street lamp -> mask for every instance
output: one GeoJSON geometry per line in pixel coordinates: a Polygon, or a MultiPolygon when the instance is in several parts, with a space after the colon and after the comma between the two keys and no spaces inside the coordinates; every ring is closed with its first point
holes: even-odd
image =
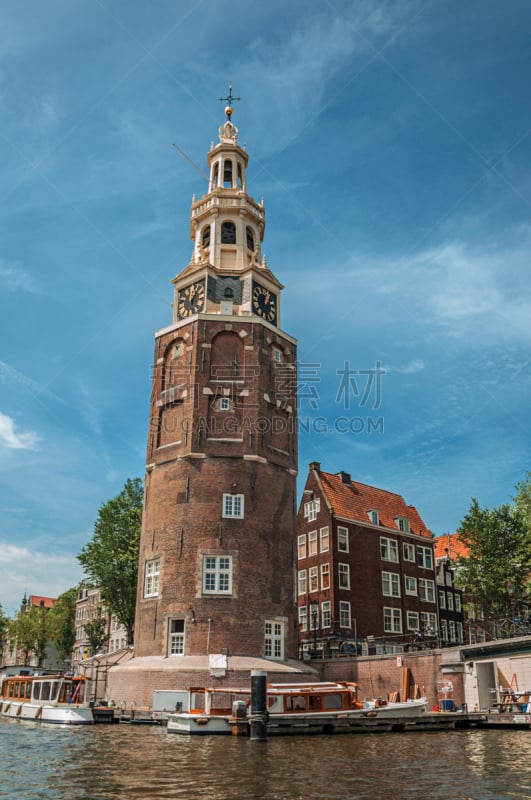
{"type": "Polygon", "coordinates": [[[314,644],[314,651],[317,652],[317,622],[318,614],[317,601],[313,600],[310,602],[311,612],[311,624],[313,632],[314,644]]]}

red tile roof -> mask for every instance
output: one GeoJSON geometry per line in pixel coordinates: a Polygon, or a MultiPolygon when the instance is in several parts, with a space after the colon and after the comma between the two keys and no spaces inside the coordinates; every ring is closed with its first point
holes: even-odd
{"type": "Polygon", "coordinates": [[[443,558],[447,555],[451,560],[455,560],[460,556],[464,557],[468,556],[469,550],[467,546],[460,540],[459,533],[450,534],[444,534],[436,538],[435,545],[434,555],[436,559],[443,558]]]}
{"type": "Polygon", "coordinates": [[[397,529],[396,517],[408,518],[411,533],[424,536],[431,539],[432,535],[427,526],[414,506],[406,504],[402,496],[382,489],[350,480],[347,475],[347,483],[342,479],[341,474],[334,474],[318,471],[323,488],[335,515],[362,521],[365,525],[369,521],[368,514],[370,510],[378,511],[380,524],[388,528],[397,529]]]}

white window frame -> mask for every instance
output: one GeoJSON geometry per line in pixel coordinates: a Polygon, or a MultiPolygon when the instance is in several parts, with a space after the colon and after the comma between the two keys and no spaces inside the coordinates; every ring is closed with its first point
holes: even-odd
{"type": "Polygon", "coordinates": [[[449,611],[454,611],[454,597],[452,593],[448,591],[447,600],[447,607],[449,611]]]}
{"type": "Polygon", "coordinates": [[[417,594],[417,578],[410,576],[405,576],[405,595],[416,596],[417,594]]]}
{"type": "Polygon", "coordinates": [[[401,598],[400,585],[400,575],[397,573],[382,571],[382,592],[384,596],[401,598]]]}
{"type": "Polygon", "coordinates": [[[275,660],[284,660],[285,625],[283,621],[275,620],[266,620],[264,623],[264,653],[265,657],[275,660]]]}
{"type": "Polygon", "coordinates": [[[327,562],[320,564],[321,584],[321,589],[325,590],[330,588],[330,564],[327,562]]]}
{"type": "Polygon", "coordinates": [[[350,590],[350,565],[347,563],[338,563],[338,588],[344,590],[350,590]]]}
{"type": "Polygon", "coordinates": [[[319,581],[318,566],[313,566],[308,569],[308,592],[315,592],[319,590],[319,581]]]}
{"type": "Polygon", "coordinates": [[[227,397],[221,397],[218,403],[218,407],[219,411],[225,412],[231,410],[231,402],[229,398],[227,397]]]}
{"type": "Polygon", "coordinates": [[[431,612],[420,612],[421,626],[422,632],[428,635],[437,635],[437,617],[435,613],[431,612]]]}
{"type": "Polygon", "coordinates": [[[459,594],[455,594],[455,611],[457,612],[461,612],[462,608],[461,598],[459,594]]]}
{"type": "Polygon", "coordinates": [[[317,602],[311,602],[309,609],[310,614],[309,623],[309,627],[311,631],[319,629],[319,607],[317,602]]]}
{"type": "Polygon", "coordinates": [[[320,528],[320,551],[321,553],[329,551],[329,526],[325,526],[320,528]]]}
{"type": "Polygon", "coordinates": [[[158,558],[147,560],[145,564],[144,593],[144,597],[151,597],[158,596],[160,585],[160,571],[161,559],[158,558]]]}
{"type": "Polygon", "coordinates": [[[224,493],[222,503],[222,518],[231,518],[244,519],[244,494],[236,494],[224,493]]]}
{"type": "Polygon", "coordinates": [[[208,595],[228,595],[232,594],[232,556],[228,555],[203,555],[203,581],[202,579],[203,594],[208,595]]]}
{"type": "Polygon", "coordinates": [[[337,546],[338,552],[347,553],[349,552],[349,529],[343,526],[337,526],[337,546]]]}
{"type": "Polygon", "coordinates": [[[408,518],[399,516],[395,518],[396,525],[400,531],[406,533],[410,533],[410,522],[408,518]]]}
{"type": "Polygon", "coordinates": [[[320,498],[316,498],[309,501],[304,504],[304,517],[310,522],[315,521],[320,510],[320,498]]]}
{"type": "Polygon", "coordinates": [[[411,543],[403,542],[403,556],[404,560],[409,562],[416,563],[415,546],[411,543]]]}
{"type": "Polygon", "coordinates": [[[434,581],[429,579],[419,578],[418,581],[418,589],[419,599],[423,602],[436,603],[435,594],[435,585],[434,581]]]}
{"type": "Polygon", "coordinates": [[[446,610],[446,594],[444,590],[439,590],[438,593],[439,604],[439,608],[442,610],[446,610]]]}
{"type": "Polygon", "coordinates": [[[306,534],[302,534],[298,536],[298,560],[306,559],[307,555],[307,545],[306,534]]]}
{"type": "Polygon", "coordinates": [[[313,530],[308,533],[308,557],[314,556],[318,554],[318,534],[317,530],[313,530]]]}
{"type": "Polygon", "coordinates": [[[441,637],[442,641],[448,641],[448,629],[447,620],[443,618],[440,622],[441,637]]]}
{"type": "Polygon", "coordinates": [[[339,623],[341,628],[352,628],[351,605],[350,601],[339,601],[339,611],[340,619],[339,623]]]}
{"type": "Polygon", "coordinates": [[[433,570],[433,548],[427,547],[421,545],[417,545],[417,560],[418,566],[424,568],[433,570]]]}
{"type": "Polygon", "coordinates": [[[419,623],[419,613],[414,611],[406,611],[407,619],[407,630],[418,631],[420,630],[419,623]]]}
{"type": "Polygon", "coordinates": [[[331,601],[323,601],[321,605],[321,611],[322,629],[331,628],[331,620],[332,622],[331,613],[331,601]]]}
{"type": "Polygon", "coordinates": [[[307,570],[303,569],[298,571],[298,595],[303,595],[307,593],[307,570]]]}
{"type": "Polygon", "coordinates": [[[394,563],[399,563],[398,546],[397,540],[382,536],[380,539],[380,552],[382,560],[385,560],[394,563]]]}
{"type": "Polygon", "coordinates": [[[402,616],[401,609],[390,607],[383,607],[384,627],[384,633],[402,633],[402,616]]]}
{"type": "Polygon", "coordinates": [[[299,606],[298,613],[299,624],[299,628],[300,632],[306,632],[308,629],[308,609],[306,605],[302,606],[299,606]]]}
{"type": "Polygon", "coordinates": [[[367,512],[368,517],[372,525],[379,525],[380,521],[379,516],[379,511],[375,509],[369,509],[367,512]]]}
{"type": "Polygon", "coordinates": [[[180,657],[184,656],[185,648],[185,621],[183,617],[173,617],[168,620],[168,657],[176,656],[180,657]],[[178,627],[182,627],[182,631],[172,631],[172,625],[177,622],[180,623],[178,627]]]}

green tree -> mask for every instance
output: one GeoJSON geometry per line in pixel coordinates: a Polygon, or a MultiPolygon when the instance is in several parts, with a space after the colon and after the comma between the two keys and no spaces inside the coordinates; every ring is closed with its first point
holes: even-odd
{"type": "Polygon", "coordinates": [[[459,558],[458,569],[458,579],[470,601],[477,611],[481,610],[486,620],[504,616],[511,618],[521,605],[528,601],[528,580],[531,573],[531,551],[528,531],[523,513],[519,507],[506,504],[494,509],[482,508],[474,498],[470,508],[460,525],[460,539],[468,548],[468,556],[459,558]]]}
{"type": "Polygon", "coordinates": [[[119,623],[127,629],[128,644],[132,644],[133,638],[137,585],[139,548],[143,498],[143,485],[141,479],[137,478],[132,480],[127,480],[121,493],[100,507],[95,525],[92,539],[81,551],[78,558],[94,585],[100,588],[102,598],[108,611],[116,617],[119,623]]]}
{"type": "Polygon", "coordinates": [[[34,606],[30,606],[19,611],[14,620],[9,623],[9,636],[16,641],[17,648],[22,651],[25,667],[29,664],[31,654],[36,656],[39,668],[46,657],[46,650],[50,635],[50,628],[47,609],[34,606]]]}
{"type": "Polygon", "coordinates": [[[5,615],[3,611],[2,605],[0,603],[0,663],[1,661],[3,648],[7,638],[8,634],[9,620],[5,615]]]}
{"type": "Polygon", "coordinates": [[[95,655],[102,650],[103,646],[109,637],[106,633],[106,617],[98,616],[91,621],[86,623],[84,626],[86,637],[91,651],[91,655],[95,655]]]}
{"type": "Polygon", "coordinates": [[[71,658],[73,648],[76,637],[75,623],[76,603],[78,592],[78,588],[74,587],[61,594],[53,606],[48,613],[50,629],[50,638],[56,647],[60,659],[65,660],[71,658]]]}

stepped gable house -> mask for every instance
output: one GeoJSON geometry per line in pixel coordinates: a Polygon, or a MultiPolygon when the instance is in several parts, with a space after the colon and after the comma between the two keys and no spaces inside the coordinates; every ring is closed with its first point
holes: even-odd
{"type": "Polygon", "coordinates": [[[400,495],[354,481],[346,471],[335,474],[322,471],[319,463],[313,462],[310,467],[298,515],[297,558],[297,585],[300,651],[322,651],[326,654],[403,652],[405,647],[414,646],[426,640],[437,641],[438,619],[433,536],[415,507],[407,504],[400,495]]]}

